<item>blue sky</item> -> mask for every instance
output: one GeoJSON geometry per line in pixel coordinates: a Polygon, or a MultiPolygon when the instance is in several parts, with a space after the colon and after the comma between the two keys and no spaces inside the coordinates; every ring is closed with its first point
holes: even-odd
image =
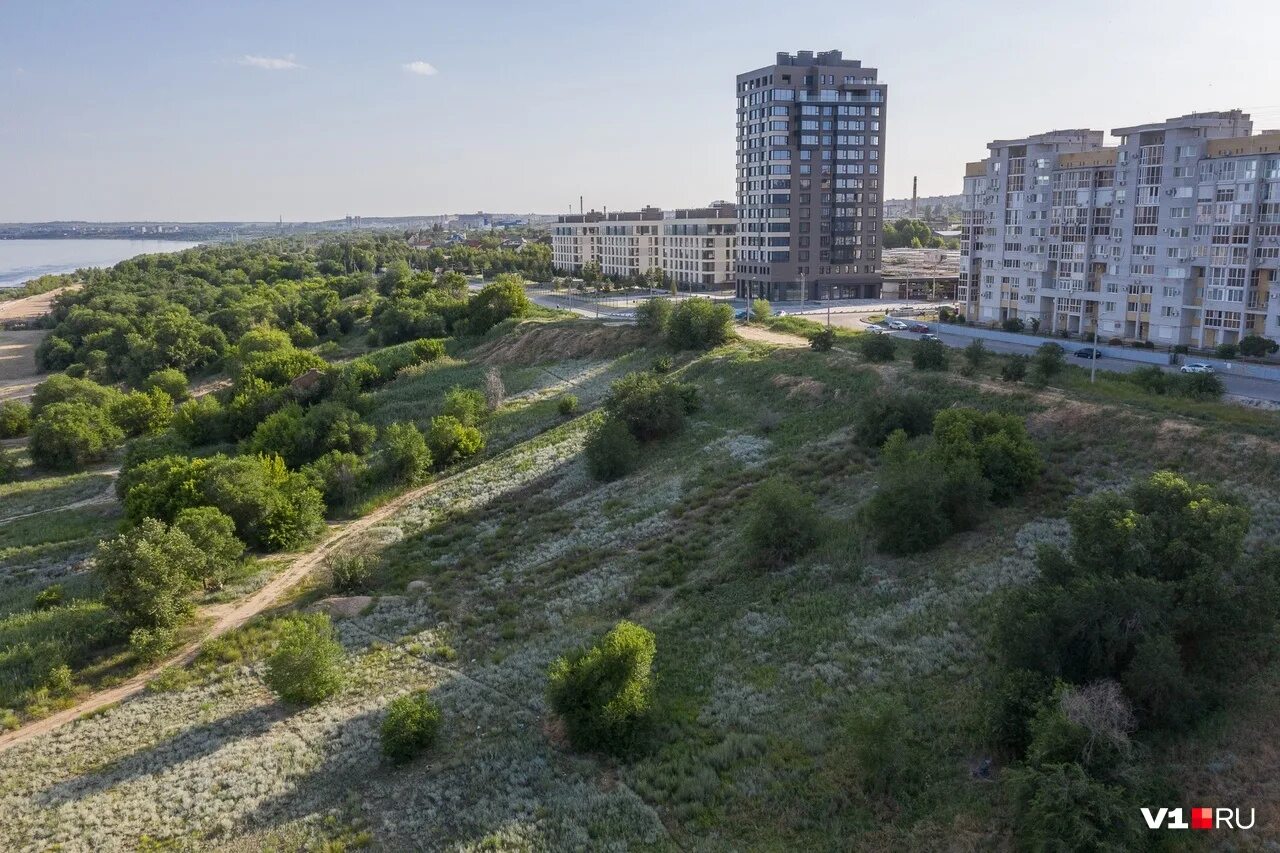
{"type": "Polygon", "coordinates": [[[912,175],[919,175],[921,195],[958,192],[964,161],[983,157],[986,141],[1062,127],[1112,128],[1199,110],[1244,107],[1260,128],[1280,128],[1280,3],[1269,0],[1078,2],[1070,6],[1023,2],[881,3],[809,0],[802,21],[788,21],[788,5],[774,2],[415,2],[178,2],[0,0],[0,222],[62,219],[325,219],[347,214],[400,215],[477,210],[560,212],[584,194],[590,207],[690,206],[733,195],[734,74],[770,63],[776,51],[839,49],[879,70],[889,86],[886,180],[890,196],[909,195],[912,175]]]}

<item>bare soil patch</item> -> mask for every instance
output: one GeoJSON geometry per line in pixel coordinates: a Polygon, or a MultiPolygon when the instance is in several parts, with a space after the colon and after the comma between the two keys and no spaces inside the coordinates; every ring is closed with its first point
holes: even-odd
{"type": "Polygon", "coordinates": [[[557,325],[532,325],[515,335],[509,335],[480,347],[475,351],[475,359],[486,364],[515,364],[524,365],[574,359],[595,359],[615,357],[644,346],[648,337],[642,330],[630,325],[598,326],[588,329],[581,324],[557,325]]]}

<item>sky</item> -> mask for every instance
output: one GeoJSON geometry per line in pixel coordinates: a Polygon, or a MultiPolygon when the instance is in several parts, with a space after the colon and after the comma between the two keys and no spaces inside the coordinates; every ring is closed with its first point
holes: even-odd
{"type": "Polygon", "coordinates": [[[1241,107],[1254,114],[1255,129],[1280,128],[1280,4],[1276,0],[1016,2],[912,3],[812,0],[802,5],[751,0],[467,2],[328,2],[0,0],[0,221],[91,220],[306,220],[467,212],[567,212],[584,195],[588,208],[689,207],[734,197],[735,74],[771,64],[777,51],[838,49],[878,71],[888,86],[885,178],[888,197],[909,197],[915,175],[922,195],[958,193],[965,162],[983,158],[987,141],[1069,127],[1114,128],[1200,111],[1241,107]]]}

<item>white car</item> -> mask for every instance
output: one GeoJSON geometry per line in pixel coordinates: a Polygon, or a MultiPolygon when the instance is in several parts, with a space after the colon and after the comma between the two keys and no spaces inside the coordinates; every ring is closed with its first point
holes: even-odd
{"type": "Polygon", "coordinates": [[[1180,369],[1182,373],[1193,374],[1211,374],[1215,373],[1215,369],[1211,364],[1199,362],[1194,362],[1183,365],[1180,369]]]}
{"type": "Polygon", "coordinates": [[[884,325],[893,330],[905,330],[909,328],[909,324],[904,321],[895,319],[890,319],[885,321],[884,325]]]}
{"type": "Polygon", "coordinates": [[[891,331],[890,329],[880,325],[870,325],[867,330],[869,332],[873,334],[887,334],[891,331]]]}

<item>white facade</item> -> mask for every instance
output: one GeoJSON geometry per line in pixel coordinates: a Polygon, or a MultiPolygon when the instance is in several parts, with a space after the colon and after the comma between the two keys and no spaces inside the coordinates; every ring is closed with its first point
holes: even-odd
{"type": "Polygon", "coordinates": [[[1187,115],[1160,123],[1113,130],[1121,144],[1104,148],[1101,131],[1058,131],[1022,139],[991,142],[989,158],[966,167],[960,296],[967,317],[985,324],[1015,319],[1050,330],[1135,341],[1210,347],[1254,334],[1273,337],[1280,333],[1271,287],[1280,266],[1280,134],[1251,135],[1249,116],[1237,111],[1187,115]]]}

